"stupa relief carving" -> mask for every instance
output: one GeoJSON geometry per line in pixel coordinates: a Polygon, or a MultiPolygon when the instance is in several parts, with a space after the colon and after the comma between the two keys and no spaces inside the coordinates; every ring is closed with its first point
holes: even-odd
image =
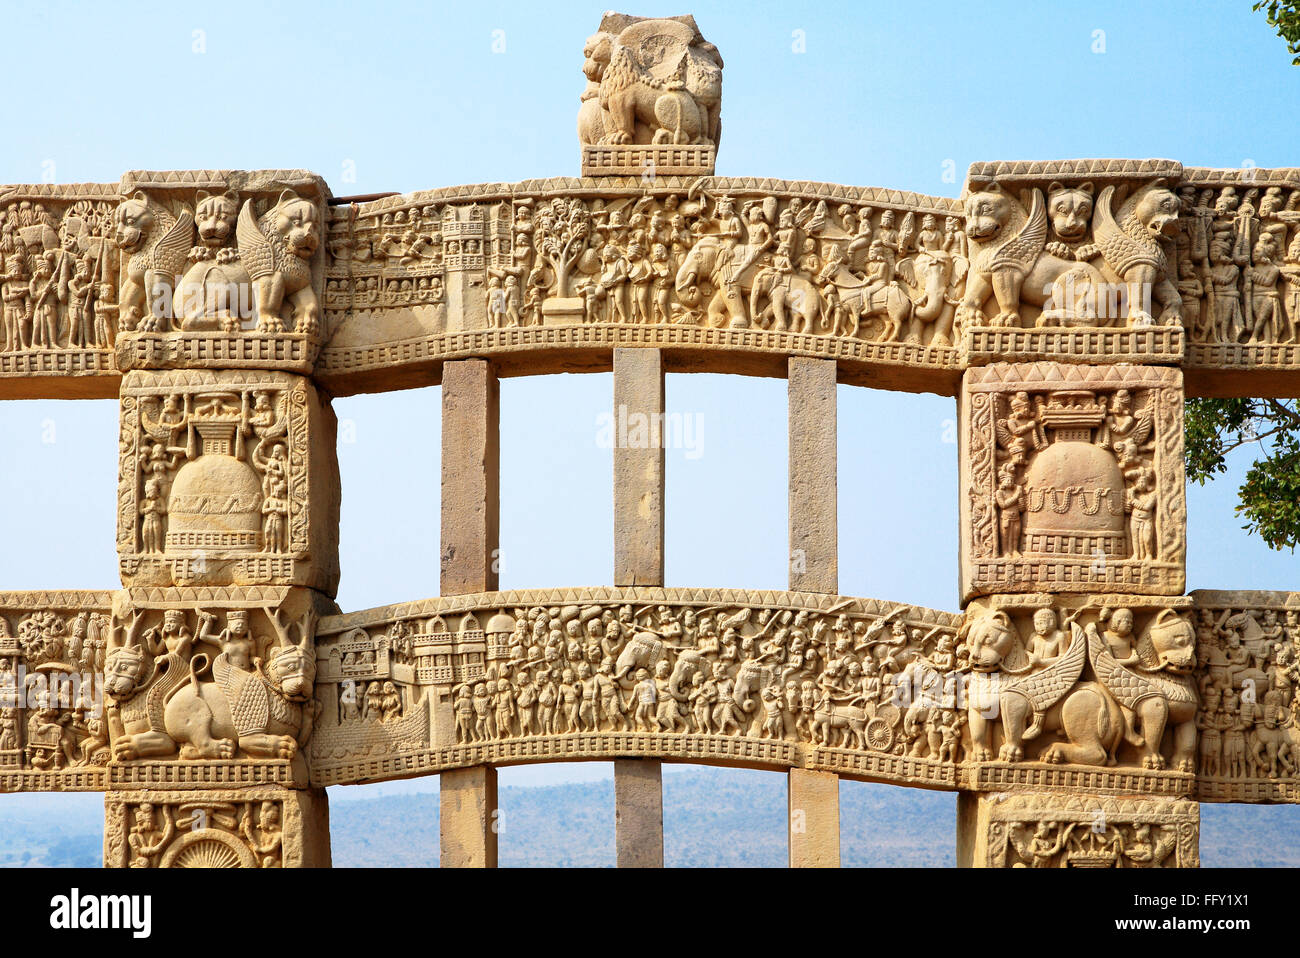
{"type": "Polygon", "coordinates": [[[964,594],[1051,589],[1068,592],[1097,591],[1112,588],[1169,595],[1183,591],[1184,509],[1182,445],[1182,391],[1178,371],[1156,367],[1086,367],[1041,363],[972,369],[966,374],[962,408],[966,457],[963,468],[964,594]]]}
{"type": "MultiPolygon", "coordinates": [[[[578,123],[583,176],[335,199],[321,178],[300,170],[129,172],[116,184],[0,186],[0,396],[119,399],[117,543],[122,591],[0,593],[0,790],[106,790],[105,863],[121,867],[328,865],[325,786],[448,772],[448,816],[464,815],[455,855],[487,864],[494,766],[545,761],[649,759],[781,770],[811,809],[837,777],[959,791],[961,862],[998,867],[1189,867],[1197,865],[1198,801],[1300,802],[1300,601],[1294,593],[1202,592],[1186,595],[1183,411],[1186,396],[1292,396],[1300,379],[1300,171],[1189,169],[1167,159],[974,163],[960,197],[712,174],[721,134],[721,56],[691,19],[608,15],[586,43],[578,123]],[[825,549],[794,592],[661,588],[661,517],[616,508],[616,535],[646,546],[616,563],[618,587],[496,592],[484,558],[499,543],[499,376],[616,368],[616,395],[662,409],[662,371],[711,371],[789,377],[791,400],[791,540],[825,549]],[[959,399],[961,614],[837,595],[835,547],[811,515],[834,516],[833,490],[808,487],[796,474],[833,473],[834,437],[809,436],[808,409],[833,414],[836,383],[951,394],[959,399]],[[340,495],[332,396],[443,383],[445,463],[471,450],[443,479],[442,597],[345,614],[335,606],[340,495]]],[[[663,501],[663,470],[650,461],[644,501],[663,501]]]]}
{"type": "Polygon", "coordinates": [[[316,585],[330,590],[338,572],[332,554],[338,506],[337,467],[333,451],[334,417],[309,381],[283,372],[216,374],[215,372],[132,372],[123,383],[121,405],[118,545],[124,581],[138,585],[261,583],[316,585]]]}

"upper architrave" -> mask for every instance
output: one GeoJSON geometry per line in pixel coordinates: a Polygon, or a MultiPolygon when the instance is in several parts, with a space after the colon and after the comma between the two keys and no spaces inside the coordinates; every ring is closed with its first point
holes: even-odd
{"type": "Polygon", "coordinates": [[[1189,395],[1300,396],[1300,170],[1205,170],[1162,159],[974,163],[960,200],[889,190],[751,177],[603,176],[461,186],[334,205],[321,178],[302,171],[127,173],[120,183],[0,187],[0,295],[3,299],[0,398],[100,398],[116,394],[123,368],[250,368],[310,373],[335,395],[415,387],[439,381],[442,361],[473,356],[491,358],[503,376],[610,369],[615,347],[661,348],[667,369],[782,376],[791,355],[836,359],[841,383],[955,395],[962,370],[996,361],[1182,366],[1189,395]]]}

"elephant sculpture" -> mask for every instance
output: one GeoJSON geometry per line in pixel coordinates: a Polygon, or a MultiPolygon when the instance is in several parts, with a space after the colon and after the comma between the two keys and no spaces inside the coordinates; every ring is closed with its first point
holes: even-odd
{"type": "MultiPolygon", "coordinates": [[[[657,664],[667,656],[671,647],[664,639],[649,631],[641,631],[634,634],[619,654],[615,667],[614,678],[625,686],[638,670],[643,668],[653,674],[657,664]]],[[[693,680],[696,673],[708,674],[708,662],[702,653],[693,649],[684,649],[679,651],[669,678],[669,690],[678,701],[685,701],[688,693],[682,688],[693,680]]]]}
{"type": "Polygon", "coordinates": [[[720,236],[710,235],[701,238],[684,257],[675,279],[675,288],[681,303],[692,308],[703,306],[707,325],[715,327],[746,328],[751,327],[751,315],[743,290],[754,290],[757,282],[759,290],[769,295],[776,328],[781,329],[792,323],[799,331],[811,331],[821,314],[821,295],[813,283],[797,275],[786,275],[777,295],[773,295],[777,282],[775,271],[764,267],[761,283],[755,275],[759,268],[757,258],[750,259],[744,246],[726,246],[720,236]]]}

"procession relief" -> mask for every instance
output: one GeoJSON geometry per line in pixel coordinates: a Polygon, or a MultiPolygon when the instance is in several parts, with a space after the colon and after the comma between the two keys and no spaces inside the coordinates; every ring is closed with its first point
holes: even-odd
{"type": "Polygon", "coordinates": [[[1062,591],[1095,591],[1109,587],[1167,594],[1181,592],[1185,517],[1182,453],[1182,392],[1178,371],[1153,367],[1134,369],[1073,366],[1041,363],[968,371],[964,391],[966,501],[963,505],[966,595],[1003,591],[1035,591],[1049,585],[1062,591]]]}
{"type": "Polygon", "coordinates": [[[347,628],[318,642],[322,719],[312,748],[315,762],[388,754],[392,746],[416,750],[442,745],[475,746],[539,737],[609,733],[728,738],[861,750],[940,763],[957,762],[965,714],[959,706],[956,616],[847,598],[826,610],[737,604],[720,594],[716,603],[600,602],[574,595],[566,604],[540,604],[403,616],[380,626],[347,628]]]}
{"type": "Polygon", "coordinates": [[[1041,784],[1050,784],[1050,766],[1090,766],[1102,772],[1180,773],[1170,786],[1128,777],[1126,787],[1189,794],[1197,759],[1197,648],[1187,600],[1108,595],[1082,597],[1006,596],[973,604],[964,617],[847,598],[823,608],[747,604],[721,592],[714,602],[597,601],[575,592],[555,604],[479,607],[456,613],[434,601],[356,617],[327,620],[317,646],[321,718],[313,745],[313,764],[329,782],[332,767],[452,748],[522,748],[521,756],[544,754],[521,742],[540,738],[559,754],[609,751],[600,736],[611,733],[652,753],[654,736],[662,754],[737,754],[727,740],[746,741],[746,755],[757,760],[769,742],[786,763],[841,767],[886,779],[927,780],[957,788],[962,765],[985,787],[1008,778],[1007,766],[1033,766],[1041,784]],[[563,736],[580,737],[574,746],[555,744],[563,736]],[[876,755],[875,765],[852,758],[876,755]]]}
{"type": "Polygon", "coordinates": [[[1300,704],[1295,693],[1300,671],[1296,654],[1300,641],[1300,605],[1285,593],[1196,593],[1197,681],[1200,703],[1196,718],[1199,735],[1199,772],[1203,797],[1221,800],[1295,799],[1294,783],[1300,770],[1300,704]]]}
{"type": "Polygon", "coordinates": [[[494,203],[410,206],[333,220],[328,244],[332,260],[326,284],[327,310],[413,309],[428,331],[441,331],[448,322],[448,297],[454,297],[452,317],[464,328],[509,329],[558,325],[628,324],[764,330],[842,337],[874,342],[951,346],[953,318],[965,271],[964,240],[956,218],[939,203],[931,210],[802,197],[731,192],[723,181],[700,179],[683,191],[635,191],[623,196],[523,195],[494,203]]]}
{"type": "MultiPolygon", "coordinates": [[[[111,349],[118,325],[118,252],[115,246],[114,200],[107,188],[32,189],[0,187],[0,310],[4,314],[0,333],[0,356],[55,351],[91,351],[111,349]]],[[[75,367],[83,373],[98,368],[93,362],[75,367]]],[[[46,364],[23,367],[33,372],[46,370],[46,364]]]]}
{"type": "Polygon", "coordinates": [[[1199,182],[1184,183],[1178,190],[1180,211],[1176,238],[1178,273],[1175,281],[1186,304],[1184,322],[1194,343],[1216,348],[1210,354],[1231,363],[1248,354],[1266,355],[1268,347],[1300,344],[1300,191],[1288,183],[1270,183],[1246,170],[1231,178],[1215,177],[1210,171],[1188,170],[1188,178],[1199,182]]]}
{"type": "Polygon", "coordinates": [[[0,593],[0,779],[6,788],[41,787],[95,787],[103,782],[76,773],[104,767],[109,757],[109,738],[102,705],[103,673],[111,629],[109,611],[110,593],[0,593]]]}
{"type": "MultiPolygon", "coordinates": [[[[333,455],[333,424],[312,386],[302,378],[280,373],[133,373],[123,385],[121,407],[118,544],[125,581],[136,584],[325,583],[336,574],[332,561],[310,565],[312,528],[329,528],[329,516],[337,513],[338,494],[333,455]],[[309,506],[322,514],[310,517],[309,506]]],[[[329,559],[330,549],[317,551],[329,559]]]]}

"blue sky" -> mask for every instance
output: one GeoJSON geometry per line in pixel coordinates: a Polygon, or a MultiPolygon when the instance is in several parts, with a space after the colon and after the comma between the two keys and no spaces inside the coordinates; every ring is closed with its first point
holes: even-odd
{"type": "MultiPolygon", "coordinates": [[[[243,4],[6,5],[4,61],[10,78],[27,78],[7,100],[0,182],[115,181],[128,169],[303,167],[324,175],[338,195],[578,173],[576,119],[583,42],[600,21],[598,4],[375,3],[243,4]]],[[[1300,96],[1300,69],[1248,0],[1127,3],[653,3],[627,9],[645,15],[690,12],[726,60],[719,174],[809,179],[958,195],[966,166],[975,160],[1118,156],[1174,158],[1193,166],[1300,166],[1294,111],[1300,96]]],[[[840,387],[840,592],[957,609],[955,401],[840,387]]],[[[667,584],[781,588],[786,582],[786,409],[784,381],[680,374],[668,378],[668,408],[697,417],[701,455],[668,452],[667,584]]],[[[609,375],[516,378],[502,386],[502,586],[604,584],[612,575],[611,453],[597,446],[597,418],[611,404],[609,375]]],[[[0,588],[114,587],[115,402],[0,402],[0,510],[5,516],[0,588]]],[[[339,400],[343,505],[341,606],[353,610],[437,593],[440,395],[427,389],[339,400]]],[[[1189,492],[1189,588],[1298,588],[1295,555],[1271,552],[1241,531],[1232,511],[1242,462],[1230,477],[1189,492]]],[[[503,773],[502,782],[554,781],[577,773],[556,768],[503,773]]]]}

